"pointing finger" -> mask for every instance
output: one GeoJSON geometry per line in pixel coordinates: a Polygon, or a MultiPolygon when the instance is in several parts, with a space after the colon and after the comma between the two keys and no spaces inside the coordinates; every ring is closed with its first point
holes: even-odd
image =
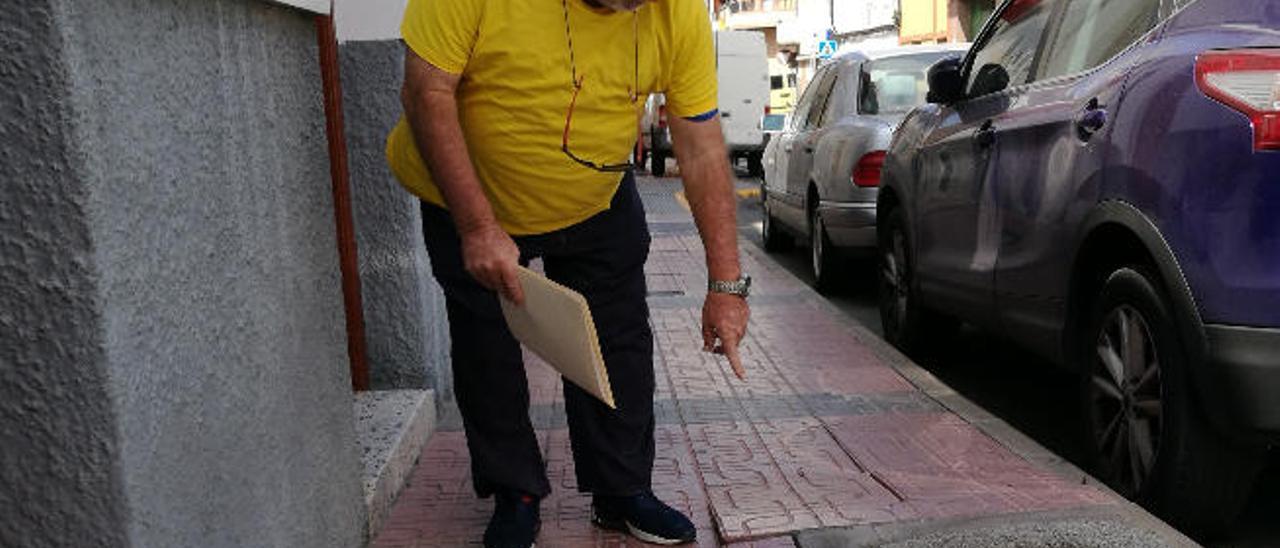
{"type": "Polygon", "coordinates": [[[735,337],[721,337],[723,352],[728,359],[735,374],[740,380],[745,380],[745,370],[742,365],[738,347],[739,340],[735,337]]]}

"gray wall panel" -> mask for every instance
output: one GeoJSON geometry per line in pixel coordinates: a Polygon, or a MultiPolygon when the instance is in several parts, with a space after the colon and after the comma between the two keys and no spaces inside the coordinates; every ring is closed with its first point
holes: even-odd
{"type": "Polygon", "coordinates": [[[401,113],[400,88],[403,76],[403,46],[397,41],[344,42],[340,50],[349,161],[353,189],[369,355],[373,386],[380,389],[428,387],[447,398],[452,392],[449,370],[449,343],[443,295],[430,273],[429,259],[422,240],[419,201],[400,186],[388,168],[384,152],[386,137],[401,113]]]}
{"type": "Polygon", "coordinates": [[[63,3],[77,138],[84,153],[95,261],[101,273],[101,305],[108,369],[119,421],[124,486],[131,514],[130,536],[135,546],[349,547],[362,542],[363,509],[356,449],[314,27],[310,14],[253,0],[67,2],[63,3]]]}
{"type": "Polygon", "coordinates": [[[107,389],[106,366],[90,229],[83,214],[89,193],[83,178],[85,169],[74,146],[67,92],[67,77],[57,11],[47,2],[9,3],[0,14],[0,547],[127,546],[124,523],[127,515],[118,465],[119,444],[107,389]]]}

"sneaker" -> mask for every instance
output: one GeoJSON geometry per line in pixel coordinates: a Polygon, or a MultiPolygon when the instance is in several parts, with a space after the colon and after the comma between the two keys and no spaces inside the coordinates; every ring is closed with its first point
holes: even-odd
{"type": "Polygon", "coordinates": [[[536,497],[520,494],[497,494],[494,513],[484,534],[484,547],[489,548],[533,548],[540,525],[540,516],[539,501],[536,497]]]}
{"type": "Polygon", "coordinates": [[[620,497],[598,496],[593,497],[592,514],[592,522],[601,528],[625,532],[644,542],[663,545],[673,545],[693,542],[696,538],[696,529],[690,520],[680,512],[660,501],[650,491],[639,495],[620,497]]]}

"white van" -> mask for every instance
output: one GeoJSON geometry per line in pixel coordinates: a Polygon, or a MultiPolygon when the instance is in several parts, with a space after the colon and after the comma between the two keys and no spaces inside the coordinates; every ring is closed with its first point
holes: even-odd
{"type": "MultiPolygon", "coordinates": [[[[719,94],[718,99],[723,132],[732,162],[746,157],[752,175],[762,174],[761,160],[765,144],[765,134],[761,127],[770,99],[770,87],[767,49],[763,33],[755,31],[720,31],[715,33],[717,56],[719,94]]],[[[657,176],[665,174],[666,159],[672,156],[671,144],[666,124],[666,116],[663,97],[657,94],[649,98],[642,124],[643,153],[649,157],[651,173],[657,176]]]]}

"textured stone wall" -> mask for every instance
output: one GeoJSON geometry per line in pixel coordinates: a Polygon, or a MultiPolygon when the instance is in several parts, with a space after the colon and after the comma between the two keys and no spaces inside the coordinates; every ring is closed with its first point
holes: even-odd
{"type": "MultiPolygon", "coordinates": [[[[5,68],[12,48],[27,48],[28,66],[0,70],[3,79],[24,68],[43,72],[50,81],[33,83],[21,73],[15,91],[4,85],[3,185],[0,189],[0,266],[5,284],[0,295],[0,444],[0,476],[20,494],[39,493],[26,522],[0,521],[0,535],[11,526],[60,546],[352,547],[363,541],[364,514],[354,428],[314,26],[310,13],[254,0],[102,0],[34,0],[0,16],[5,68]],[[38,409],[47,409],[38,430],[14,433],[9,416],[40,417],[38,409]],[[75,528],[94,529],[92,540],[80,541],[75,528]],[[11,452],[11,440],[31,448],[11,452]]],[[[0,485],[0,505],[11,491],[0,485]]]]}
{"type": "Polygon", "coordinates": [[[373,388],[432,388],[447,397],[452,393],[448,363],[449,343],[443,296],[431,275],[429,261],[422,238],[419,201],[400,186],[388,168],[384,153],[386,136],[401,115],[400,88],[403,76],[403,47],[398,40],[343,42],[340,51],[349,162],[353,191],[368,348],[373,388]]]}
{"type": "Polygon", "coordinates": [[[57,11],[47,2],[9,3],[0,14],[0,547],[126,546],[124,496],[117,464],[120,451],[108,394],[102,316],[96,293],[99,278],[94,268],[92,239],[85,213],[91,189],[84,177],[87,168],[73,146],[74,132],[67,120],[72,116],[57,11]]]}

